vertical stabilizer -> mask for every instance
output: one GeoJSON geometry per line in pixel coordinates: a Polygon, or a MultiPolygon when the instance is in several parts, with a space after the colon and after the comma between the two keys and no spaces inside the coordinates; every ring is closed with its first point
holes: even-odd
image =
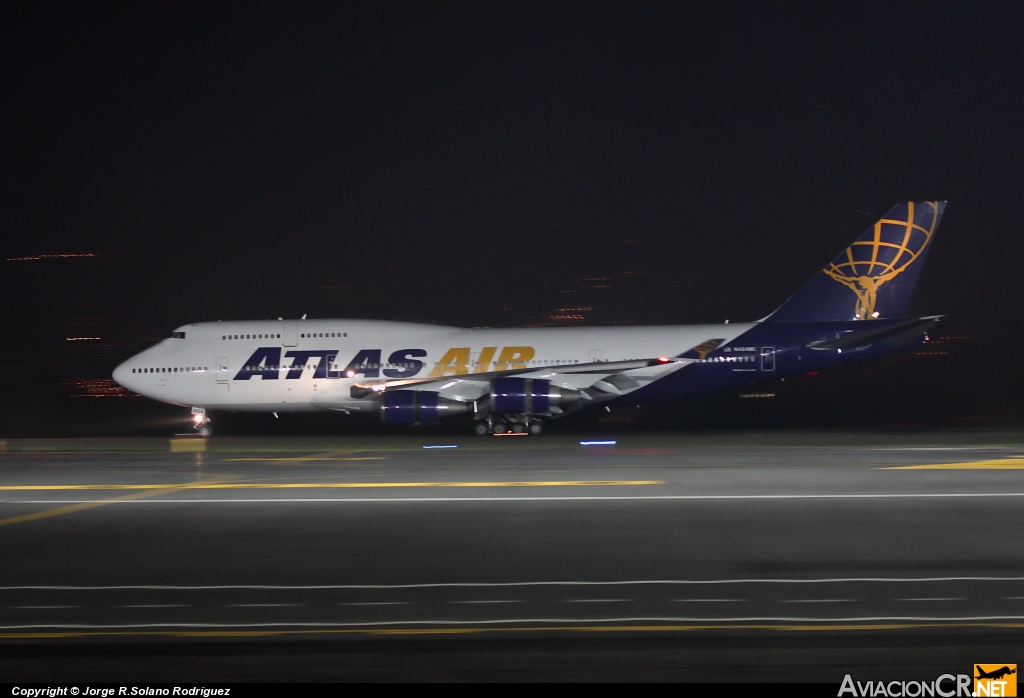
{"type": "Polygon", "coordinates": [[[943,200],[899,203],[793,296],[768,317],[765,321],[840,321],[858,319],[891,319],[903,316],[926,257],[946,204],[943,200]]]}

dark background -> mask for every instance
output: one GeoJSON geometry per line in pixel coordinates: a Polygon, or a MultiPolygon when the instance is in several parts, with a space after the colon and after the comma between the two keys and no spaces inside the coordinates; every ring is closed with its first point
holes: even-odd
{"type": "MultiPolygon", "coordinates": [[[[0,436],[163,433],[184,411],[122,394],[108,380],[115,364],[186,322],[303,315],[415,320],[460,325],[699,323],[758,319],[772,310],[893,204],[907,199],[948,199],[949,205],[909,312],[950,316],[925,350],[745,391],[774,397],[717,396],[674,406],[577,417],[562,428],[922,428],[1021,426],[1021,233],[1024,7],[1014,3],[840,4],[348,4],[344,5],[60,4],[20,2],[0,9],[0,173],[0,268],[4,329],[0,350],[0,436]]],[[[237,416],[217,422],[235,433],[374,428],[333,418],[237,416]]]]}

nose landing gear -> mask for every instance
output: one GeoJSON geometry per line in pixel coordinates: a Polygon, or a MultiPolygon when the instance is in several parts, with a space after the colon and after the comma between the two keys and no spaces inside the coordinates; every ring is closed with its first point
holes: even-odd
{"type": "Polygon", "coordinates": [[[211,436],[212,432],[210,425],[210,419],[206,414],[205,409],[200,407],[193,407],[192,412],[193,428],[197,431],[198,435],[205,438],[211,436]]]}

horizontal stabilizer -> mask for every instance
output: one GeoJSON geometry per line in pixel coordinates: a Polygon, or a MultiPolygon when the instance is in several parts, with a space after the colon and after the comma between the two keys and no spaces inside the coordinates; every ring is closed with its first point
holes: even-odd
{"type": "Polygon", "coordinates": [[[916,339],[930,330],[940,321],[941,315],[923,318],[917,318],[876,328],[859,331],[852,330],[845,333],[840,333],[837,338],[812,342],[806,346],[815,350],[858,349],[881,343],[896,345],[906,344],[916,339]]]}

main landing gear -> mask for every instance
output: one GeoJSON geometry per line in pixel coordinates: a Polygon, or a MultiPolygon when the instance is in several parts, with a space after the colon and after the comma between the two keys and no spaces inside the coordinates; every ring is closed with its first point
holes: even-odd
{"type": "Polygon", "coordinates": [[[210,426],[210,419],[206,414],[205,409],[200,407],[193,407],[192,412],[193,428],[197,431],[198,435],[205,438],[212,435],[212,429],[210,426]]]}
{"type": "Polygon", "coordinates": [[[478,421],[474,426],[474,432],[478,435],[484,436],[489,434],[498,435],[514,434],[519,435],[540,435],[544,429],[543,421],[538,417],[527,415],[505,415],[501,417],[489,417],[485,420],[478,421]]]}

